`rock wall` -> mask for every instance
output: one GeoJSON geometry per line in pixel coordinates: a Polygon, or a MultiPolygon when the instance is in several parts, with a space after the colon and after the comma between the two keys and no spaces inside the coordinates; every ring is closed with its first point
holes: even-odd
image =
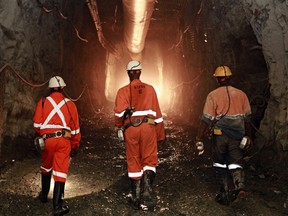
{"type": "Polygon", "coordinates": [[[40,98],[40,92],[44,89],[34,86],[35,83],[42,83],[47,80],[50,75],[59,69],[59,39],[57,18],[54,13],[46,13],[38,6],[37,1],[23,0],[12,0],[10,1],[0,0],[0,37],[1,41],[0,48],[0,52],[1,60],[0,65],[2,69],[0,73],[1,80],[0,95],[1,106],[0,107],[1,114],[0,121],[0,164],[13,159],[18,159],[22,155],[29,151],[29,146],[32,146],[31,139],[34,134],[32,120],[35,107],[35,102],[40,98]],[[24,82],[20,77],[28,81],[24,82]]]}
{"type": "Polygon", "coordinates": [[[254,32],[257,37],[258,42],[262,45],[262,49],[269,71],[269,81],[271,85],[270,90],[270,97],[264,118],[261,123],[260,131],[265,136],[268,141],[268,144],[280,144],[281,149],[277,150],[288,150],[288,130],[287,123],[288,117],[287,113],[288,97],[287,98],[288,85],[287,81],[288,63],[288,1],[282,0],[243,0],[243,5],[246,10],[246,14],[249,19],[254,32]]]}

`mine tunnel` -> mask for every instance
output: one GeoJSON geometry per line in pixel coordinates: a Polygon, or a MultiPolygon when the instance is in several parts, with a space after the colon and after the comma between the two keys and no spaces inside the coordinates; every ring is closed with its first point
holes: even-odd
{"type": "MultiPolygon", "coordinates": [[[[67,85],[64,89],[64,95],[75,103],[78,109],[82,137],[79,152],[71,162],[65,190],[65,200],[70,208],[70,215],[145,215],[149,213],[133,210],[127,200],[128,183],[125,144],[118,141],[114,125],[114,105],[117,90],[130,82],[125,67],[130,60],[140,61],[142,66],[141,80],[153,86],[157,94],[163,116],[166,136],[165,142],[158,146],[159,161],[154,187],[154,193],[157,205],[153,215],[288,215],[287,204],[287,151],[288,147],[287,106],[288,41],[287,20],[288,2],[283,0],[241,0],[237,1],[221,0],[79,0],[75,1],[61,0],[19,0],[7,1],[1,0],[0,5],[0,52],[1,56],[0,75],[0,215],[52,215],[52,185],[48,197],[48,203],[42,204],[37,197],[41,189],[40,175],[41,157],[34,145],[33,117],[38,99],[48,96],[47,83],[52,76],[61,76],[67,85]],[[252,113],[251,123],[253,130],[252,138],[255,151],[247,160],[245,171],[248,196],[246,204],[237,209],[215,203],[211,153],[208,149],[202,157],[197,156],[194,143],[207,94],[218,87],[213,74],[218,65],[226,65],[232,70],[231,85],[243,91],[248,97],[252,113]]],[[[204,145],[209,146],[210,140],[206,139],[204,145]]]]}

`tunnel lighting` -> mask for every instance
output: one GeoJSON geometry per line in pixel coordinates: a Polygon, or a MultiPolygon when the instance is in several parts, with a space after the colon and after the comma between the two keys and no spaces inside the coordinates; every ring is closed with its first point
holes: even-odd
{"type": "Polygon", "coordinates": [[[125,25],[124,30],[124,40],[126,45],[128,49],[131,53],[139,53],[143,51],[146,35],[149,27],[151,16],[153,12],[155,0],[123,0],[124,18],[125,25]]]}
{"type": "Polygon", "coordinates": [[[208,41],[207,36],[207,32],[205,32],[204,35],[204,42],[207,43],[208,41]]]}
{"type": "MultiPolygon", "coordinates": [[[[147,43],[145,46],[145,53],[149,53],[143,57],[142,66],[143,69],[141,75],[140,80],[144,82],[153,86],[156,92],[160,105],[161,109],[168,109],[172,100],[174,90],[170,87],[175,85],[178,79],[177,74],[177,70],[172,66],[176,64],[170,61],[164,68],[163,51],[159,43],[152,41],[147,41],[147,43]],[[172,74],[176,73],[175,76],[172,74]]],[[[107,100],[111,102],[115,102],[116,95],[118,90],[125,85],[129,84],[129,78],[126,72],[126,66],[127,62],[120,59],[116,56],[110,53],[107,53],[105,72],[106,76],[105,83],[105,95],[107,100]]],[[[125,51],[122,55],[125,56],[125,51]]],[[[119,45],[119,51],[121,46],[119,45]]]]}

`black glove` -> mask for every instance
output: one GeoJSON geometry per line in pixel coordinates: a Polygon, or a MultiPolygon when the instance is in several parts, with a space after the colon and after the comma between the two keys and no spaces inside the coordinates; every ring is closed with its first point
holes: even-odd
{"type": "Polygon", "coordinates": [[[80,147],[76,146],[70,151],[70,157],[72,158],[77,155],[79,148],[80,147]]]}

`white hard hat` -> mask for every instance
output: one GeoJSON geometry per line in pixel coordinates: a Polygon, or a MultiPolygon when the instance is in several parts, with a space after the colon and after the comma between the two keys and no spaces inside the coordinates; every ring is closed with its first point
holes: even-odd
{"type": "Polygon", "coordinates": [[[132,60],[134,61],[130,61],[127,65],[127,71],[132,70],[142,70],[141,64],[140,61],[138,61],[132,60]]]}
{"type": "Polygon", "coordinates": [[[59,76],[52,76],[54,77],[50,78],[48,86],[48,88],[66,87],[64,86],[66,86],[66,84],[63,79],[59,76]]]}

